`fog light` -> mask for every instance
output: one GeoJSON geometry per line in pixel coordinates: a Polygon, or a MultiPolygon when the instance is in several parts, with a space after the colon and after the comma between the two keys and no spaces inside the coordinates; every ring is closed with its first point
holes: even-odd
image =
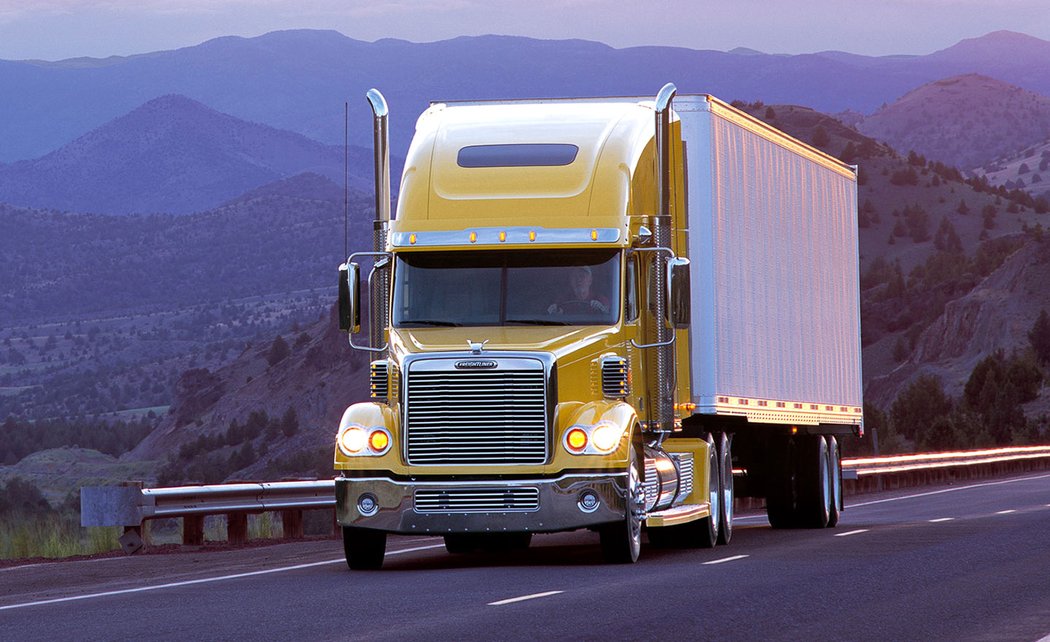
{"type": "Polygon", "coordinates": [[[597,494],[592,491],[588,490],[580,494],[578,505],[580,510],[586,513],[592,513],[597,510],[600,504],[600,500],[597,494]]]}
{"type": "Polygon", "coordinates": [[[375,514],[378,510],[378,504],[376,498],[370,494],[362,494],[358,500],[358,509],[360,514],[364,516],[370,516],[375,514]]]}

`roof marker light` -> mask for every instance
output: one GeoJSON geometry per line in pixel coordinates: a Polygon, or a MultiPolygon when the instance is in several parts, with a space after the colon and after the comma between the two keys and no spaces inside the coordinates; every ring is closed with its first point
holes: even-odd
{"type": "Polygon", "coordinates": [[[596,229],[592,229],[590,234],[592,241],[597,241],[598,239],[598,230],[596,229]]]}
{"type": "Polygon", "coordinates": [[[501,242],[505,242],[507,237],[507,235],[506,231],[500,231],[499,234],[499,241],[501,242]]]}
{"type": "Polygon", "coordinates": [[[416,234],[412,232],[409,236],[409,240],[410,244],[414,245],[416,242],[416,234]]]}
{"type": "Polygon", "coordinates": [[[530,229],[528,237],[530,242],[534,242],[536,239],[536,232],[531,230],[530,229]]]}
{"type": "Polygon", "coordinates": [[[469,241],[474,244],[477,240],[477,232],[472,231],[469,235],[469,241]]]}

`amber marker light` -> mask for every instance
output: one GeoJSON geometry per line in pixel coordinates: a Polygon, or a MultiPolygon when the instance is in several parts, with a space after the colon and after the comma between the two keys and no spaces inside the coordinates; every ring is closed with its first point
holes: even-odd
{"type": "Polygon", "coordinates": [[[590,234],[592,241],[597,241],[598,239],[598,230],[596,229],[592,229],[590,234]]]}
{"type": "Polygon", "coordinates": [[[507,235],[506,231],[500,231],[498,237],[500,242],[505,242],[507,237],[507,235]]]}
{"type": "Polygon", "coordinates": [[[536,232],[534,231],[529,231],[529,233],[528,237],[530,242],[534,242],[536,239],[536,232]]]}
{"type": "Polygon", "coordinates": [[[413,246],[416,242],[416,235],[415,233],[411,233],[409,237],[409,241],[413,246]]]}
{"type": "Polygon", "coordinates": [[[581,452],[586,448],[587,442],[587,435],[585,431],[580,428],[573,428],[566,434],[566,444],[569,450],[573,452],[581,452]]]}
{"type": "Polygon", "coordinates": [[[390,437],[384,430],[374,430],[369,437],[369,445],[372,450],[376,452],[383,452],[390,445],[390,437]]]}
{"type": "Polygon", "coordinates": [[[469,233],[469,241],[474,244],[477,240],[477,233],[473,231],[469,233]]]}

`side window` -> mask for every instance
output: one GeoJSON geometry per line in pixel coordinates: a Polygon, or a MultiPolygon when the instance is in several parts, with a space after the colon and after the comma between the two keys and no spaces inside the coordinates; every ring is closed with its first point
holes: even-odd
{"type": "Polygon", "coordinates": [[[637,279],[637,266],[636,257],[632,255],[628,255],[626,259],[626,279],[624,297],[624,310],[625,322],[633,322],[637,321],[639,315],[638,304],[637,279]]]}

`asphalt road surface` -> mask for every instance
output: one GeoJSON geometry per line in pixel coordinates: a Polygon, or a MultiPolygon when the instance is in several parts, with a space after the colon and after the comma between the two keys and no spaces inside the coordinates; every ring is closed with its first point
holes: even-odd
{"type": "Polygon", "coordinates": [[[644,548],[639,564],[623,566],[602,563],[596,534],[585,531],[536,537],[527,552],[447,555],[439,538],[391,538],[384,569],[374,572],[349,572],[335,539],[214,552],[204,551],[55,563],[0,569],[0,640],[73,639],[283,639],[306,640],[348,639],[555,639],[932,640],[1038,640],[1050,635],[1050,473],[854,498],[836,529],[772,531],[761,514],[738,516],[732,544],[707,550],[644,548]]]}

